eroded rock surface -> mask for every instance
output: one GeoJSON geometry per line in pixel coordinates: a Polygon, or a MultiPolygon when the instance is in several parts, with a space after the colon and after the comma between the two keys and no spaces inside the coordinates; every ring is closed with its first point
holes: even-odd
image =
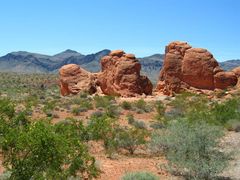
{"type": "Polygon", "coordinates": [[[127,54],[121,50],[114,50],[109,55],[102,58],[101,61],[102,72],[99,74],[98,79],[99,84],[104,94],[109,95],[115,95],[129,97],[135,96],[143,94],[149,95],[152,94],[152,90],[153,86],[149,79],[145,76],[140,75],[141,66],[139,62],[133,54],[127,54]]]}
{"type": "Polygon", "coordinates": [[[60,78],[60,90],[62,95],[65,96],[71,94],[76,94],[82,91],[88,92],[88,93],[92,94],[96,92],[96,87],[97,75],[91,73],[85,70],[78,65],[74,64],[67,64],[69,65],[65,65],[59,70],[60,78]]]}
{"type": "Polygon", "coordinates": [[[213,90],[217,88],[224,89],[237,84],[237,78],[234,72],[225,72],[219,67],[218,63],[210,52],[205,49],[199,48],[192,48],[188,43],[184,42],[175,41],[166,46],[165,53],[164,63],[161,71],[158,84],[156,88],[157,91],[162,92],[167,95],[171,95],[179,92],[183,90],[186,90],[192,87],[194,88],[206,90],[213,90]]]}

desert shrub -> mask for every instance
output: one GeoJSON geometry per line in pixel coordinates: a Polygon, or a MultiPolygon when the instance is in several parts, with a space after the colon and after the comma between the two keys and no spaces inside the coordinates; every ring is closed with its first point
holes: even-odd
{"type": "Polygon", "coordinates": [[[88,110],[86,108],[78,107],[73,107],[71,111],[71,113],[75,115],[76,116],[80,114],[81,112],[85,112],[88,110]]]}
{"type": "Polygon", "coordinates": [[[161,101],[157,101],[155,104],[155,108],[157,113],[156,118],[159,122],[157,122],[162,124],[162,127],[165,123],[166,125],[167,119],[165,117],[165,112],[166,108],[162,102],[161,101]]]}
{"type": "Polygon", "coordinates": [[[125,149],[131,154],[134,154],[135,151],[139,145],[144,145],[146,142],[146,138],[148,134],[146,130],[135,128],[127,128],[123,129],[119,129],[117,133],[117,143],[118,147],[125,149]]]}
{"type": "Polygon", "coordinates": [[[13,117],[12,120],[12,125],[17,126],[25,126],[29,124],[30,122],[27,116],[25,111],[21,112],[20,112],[13,117]]]}
{"type": "Polygon", "coordinates": [[[152,107],[145,102],[144,99],[140,99],[134,103],[134,107],[136,108],[135,111],[139,112],[137,113],[142,113],[151,112],[152,111],[152,107]]]}
{"type": "Polygon", "coordinates": [[[238,120],[232,119],[234,120],[229,120],[225,125],[226,128],[230,131],[240,132],[240,121],[238,120]]]}
{"type": "Polygon", "coordinates": [[[77,97],[79,98],[75,98],[73,99],[73,103],[79,105],[79,106],[88,110],[91,109],[93,109],[93,107],[91,99],[83,98],[79,97],[81,98],[77,97]]]}
{"type": "Polygon", "coordinates": [[[92,117],[100,117],[105,115],[103,111],[96,111],[92,113],[91,116],[92,117]]]}
{"type": "Polygon", "coordinates": [[[45,103],[43,110],[43,112],[47,113],[48,112],[52,112],[54,109],[56,105],[56,101],[52,100],[47,100],[45,103]]]}
{"type": "Polygon", "coordinates": [[[159,117],[160,118],[164,116],[166,107],[164,105],[161,101],[157,101],[155,104],[155,108],[157,112],[157,114],[159,117]]]}
{"type": "Polygon", "coordinates": [[[228,100],[222,103],[215,103],[211,111],[211,115],[215,120],[218,124],[225,124],[230,120],[239,120],[240,123],[240,106],[239,99],[235,98],[228,100]]]}
{"type": "Polygon", "coordinates": [[[147,127],[144,121],[136,120],[134,120],[131,125],[133,125],[135,128],[140,129],[146,129],[147,127]]]}
{"type": "Polygon", "coordinates": [[[139,109],[143,109],[144,110],[147,104],[144,100],[145,99],[139,99],[139,100],[135,102],[135,107],[137,107],[139,109]]]}
{"type": "Polygon", "coordinates": [[[26,97],[24,101],[25,101],[25,105],[26,109],[30,109],[34,106],[35,106],[39,103],[38,99],[39,100],[38,96],[35,94],[30,94],[30,95],[26,97]]]}
{"type": "Polygon", "coordinates": [[[118,106],[116,105],[110,105],[106,107],[105,110],[106,115],[112,118],[114,118],[118,117],[120,113],[119,110],[118,106]]]}
{"type": "Polygon", "coordinates": [[[79,141],[79,138],[82,141],[87,141],[89,139],[89,135],[87,130],[84,126],[82,122],[72,118],[68,118],[63,121],[58,122],[55,126],[56,130],[55,130],[56,132],[64,135],[68,137],[66,138],[75,138],[76,141],[79,141]]]}
{"type": "Polygon", "coordinates": [[[95,159],[89,155],[88,150],[77,134],[74,134],[79,127],[61,127],[57,124],[56,126],[44,121],[38,121],[21,128],[18,127],[14,128],[8,128],[2,135],[4,141],[1,141],[1,148],[3,156],[3,165],[10,173],[10,179],[60,179],[67,179],[67,177],[76,176],[78,175],[81,178],[89,178],[96,177],[98,173],[95,167],[95,159]]]}
{"type": "Polygon", "coordinates": [[[156,129],[161,129],[165,127],[165,125],[161,122],[152,122],[150,125],[151,128],[156,129]]]}
{"type": "Polygon", "coordinates": [[[121,107],[126,110],[131,110],[132,108],[132,104],[130,102],[124,101],[121,103],[121,107]]]}
{"type": "Polygon", "coordinates": [[[135,120],[133,114],[127,114],[127,116],[128,124],[132,125],[133,124],[135,120]]]}
{"type": "Polygon", "coordinates": [[[135,128],[142,129],[146,129],[147,127],[145,123],[143,122],[145,121],[141,121],[134,119],[134,118],[133,114],[128,114],[127,116],[128,124],[134,126],[135,128]]]}
{"type": "Polygon", "coordinates": [[[91,116],[90,118],[90,122],[89,120],[87,129],[89,133],[90,139],[95,140],[103,140],[105,149],[106,149],[107,154],[111,156],[114,151],[115,151],[116,147],[116,143],[115,139],[116,135],[116,130],[117,126],[115,122],[115,119],[111,118],[105,114],[101,116],[91,116]]]}
{"type": "Polygon", "coordinates": [[[221,172],[226,167],[228,158],[226,154],[219,149],[219,141],[223,134],[223,131],[218,127],[214,126],[210,126],[206,123],[202,121],[198,123],[190,123],[184,119],[172,122],[167,126],[166,130],[162,130],[153,134],[150,146],[153,152],[158,153],[165,153],[168,161],[168,169],[172,172],[177,173],[183,175],[188,178],[193,179],[210,179],[214,177],[217,173],[221,172]]]}
{"type": "MultiPolygon", "coordinates": [[[[176,115],[179,116],[183,116],[186,111],[187,111],[190,106],[189,102],[192,101],[189,99],[192,99],[194,103],[196,99],[195,97],[198,95],[196,95],[191,93],[186,92],[179,94],[176,95],[174,100],[172,101],[171,101],[170,105],[176,109],[177,109],[178,114],[176,115]]],[[[175,118],[174,116],[173,118],[175,118]]]]}
{"type": "Polygon", "coordinates": [[[159,180],[159,178],[153,174],[148,172],[130,172],[132,173],[127,173],[120,179],[125,180],[159,180]]]}
{"type": "Polygon", "coordinates": [[[12,118],[14,116],[15,112],[14,106],[15,107],[13,103],[8,99],[0,99],[0,115],[3,116],[3,115],[9,117],[7,118],[12,118]]]}
{"type": "Polygon", "coordinates": [[[94,99],[96,108],[102,107],[103,108],[107,108],[110,104],[111,106],[112,102],[116,99],[114,97],[110,96],[95,96],[94,99]]]}

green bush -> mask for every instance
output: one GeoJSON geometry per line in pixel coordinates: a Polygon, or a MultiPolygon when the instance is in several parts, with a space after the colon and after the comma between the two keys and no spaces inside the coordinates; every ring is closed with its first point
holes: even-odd
{"type": "Polygon", "coordinates": [[[165,124],[166,124],[165,112],[166,108],[162,102],[161,101],[157,101],[155,104],[155,108],[157,113],[156,118],[160,123],[165,124]]]}
{"type": "Polygon", "coordinates": [[[166,107],[164,105],[161,101],[157,101],[155,104],[155,106],[157,113],[160,117],[164,116],[165,111],[166,107]]]}
{"type": "Polygon", "coordinates": [[[208,179],[212,178],[220,172],[226,167],[228,158],[226,154],[219,150],[219,141],[223,134],[223,131],[219,128],[214,126],[210,126],[201,120],[199,123],[190,123],[184,119],[172,122],[168,125],[166,130],[159,131],[154,133],[151,141],[150,146],[153,152],[158,153],[165,153],[168,161],[168,167],[170,171],[183,175],[191,179],[208,179]]]}
{"type": "Polygon", "coordinates": [[[134,120],[131,125],[133,125],[135,128],[140,129],[146,129],[147,127],[144,121],[134,120]]]}
{"type": "Polygon", "coordinates": [[[126,149],[130,154],[134,154],[135,151],[139,145],[144,145],[146,142],[146,138],[148,134],[146,130],[139,129],[135,128],[127,128],[125,129],[119,129],[117,133],[117,141],[118,147],[126,149]]]}
{"type": "Polygon", "coordinates": [[[81,178],[90,178],[98,176],[98,172],[95,166],[95,160],[88,152],[88,150],[81,139],[83,131],[82,130],[83,128],[81,124],[73,123],[68,126],[53,125],[45,121],[34,122],[24,126],[20,125],[15,127],[10,126],[9,122],[0,117],[1,121],[1,139],[1,149],[3,156],[3,164],[6,170],[10,172],[10,179],[14,179],[18,180],[25,179],[66,179],[72,176],[78,176],[81,178]],[[6,129],[2,129],[4,125],[6,129]]]}
{"type": "Polygon", "coordinates": [[[135,108],[138,108],[135,110],[139,113],[151,112],[152,111],[152,107],[147,104],[144,100],[145,99],[140,99],[134,103],[135,108]]]}
{"type": "Polygon", "coordinates": [[[94,97],[95,103],[96,108],[103,107],[101,108],[106,108],[112,104],[112,103],[115,99],[114,97],[110,96],[96,96],[94,97]]]}
{"type": "Polygon", "coordinates": [[[130,102],[124,101],[121,103],[121,107],[126,110],[131,110],[132,108],[132,104],[130,102]]]}
{"type": "Polygon", "coordinates": [[[88,110],[86,108],[78,107],[73,107],[71,112],[72,112],[73,115],[78,116],[81,112],[85,112],[88,110]]]}
{"type": "Polygon", "coordinates": [[[115,122],[115,119],[111,118],[105,114],[101,116],[91,116],[90,118],[90,122],[89,120],[87,129],[91,139],[94,140],[103,140],[105,149],[106,149],[107,154],[111,156],[114,151],[115,151],[116,147],[116,143],[115,139],[116,135],[116,130],[117,126],[115,122]]]}
{"type": "Polygon", "coordinates": [[[59,133],[67,137],[67,138],[71,138],[74,139],[74,137],[76,141],[79,141],[79,138],[82,141],[88,141],[89,139],[89,135],[87,130],[84,126],[82,122],[72,118],[68,118],[63,121],[58,122],[55,126],[55,129],[56,133],[59,133]]]}
{"type": "Polygon", "coordinates": [[[79,97],[81,98],[74,98],[73,100],[74,104],[78,105],[82,108],[84,108],[88,110],[91,109],[93,109],[92,100],[88,98],[83,98],[79,97]]]}
{"type": "Polygon", "coordinates": [[[229,120],[238,120],[240,123],[240,104],[239,99],[235,98],[228,100],[222,103],[215,103],[212,109],[211,114],[212,116],[218,124],[222,124],[222,125],[226,124],[229,120]]]}
{"type": "Polygon", "coordinates": [[[10,100],[6,99],[0,99],[0,115],[3,116],[3,115],[9,117],[7,118],[12,118],[14,116],[15,112],[14,105],[10,100]]]}
{"type": "Polygon", "coordinates": [[[45,103],[43,110],[43,112],[47,113],[53,111],[56,105],[56,101],[49,100],[48,102],[48,99],[45,103]]]}
{"type": "Polygon", "coordinates": [[[127,114],[127,116],[128,124],[132,125],[133,124],[135,120],[133,114],[127,114]]]}
{"type": "Polygon", "coordinates": [[[120,114],[119,109],[117,105],[110,105],[106,107],[105,111],[106,115],[110,117],[111,118],[117,118],[119,115],[120,114]]]}
{"type": "Polygon", "coordinates": [[[230,131],[240,132],[240,121],[238,120],[229,120],[225,125],[226,128],[230,131]]]}
{"type": "Polygon", "coordinates": [[[128,173],[124,175],[121,179],[124,180],[159,180],[159,178],[153,174],[148,172],[131,172],[133,173],[128,173]]]}

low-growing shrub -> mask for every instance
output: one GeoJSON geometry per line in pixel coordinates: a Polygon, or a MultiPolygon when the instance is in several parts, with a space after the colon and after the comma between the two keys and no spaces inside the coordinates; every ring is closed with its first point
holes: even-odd
{"type": "Polygon", "coordinates": [[[77,116],[82,112],[87,112],[87,109],[86,108],[78,107],[73,107],[71,113],[72,111],[72,115],[73,113],[76,117],[77,116]]]}
{"type": "Polygon", "coordinates": [[[217,123],[222,125],[226,124],[229,120],[239,120],[240,123],[240,106],[239,99],[235,98],[228,100],[222,103],[215,103],[211,111],[212,118],[214,118],[216,122],[217,123]]]}
{"type": "Polygon", "coordinates": [[[152,111],[152,107],[143,100],[145,99],[139,99],[138,101],[134,102],[133,106],[134,105],[133,111],[134,109],[137,113],[141,114],[142,113],[147,113],[152,111]]]}
{"type": "Polygon", "coordinates": [[[135,151],[139,145],[142,145],[146,143],[146,138],[148,134],[146,130],[134,128],[127,128],[123,129],[119,129],[117,133],[117,143],[118,147],[126,149],[130,154],[134,154],[135,151]]]}
{"type": "Polygon", "coordinates": [[[128,124],[132,125],[133,124],[135,120],[133,114],[127,114],[127,116],[128,124]]]}
{"type": "Polygon", "coordinates": [[[157,113],[159,119],[163,117],[165,113],[166,108],[162,102],[161,101],[157,101],[155,104],[155,108],[157,112],[157,113]]]}
{"type": "Polygon", "coordinates": [[[132,123],[133,126],[138,129],[146,129],[147,127],[144,121],[134,120],[132,123]]]}
{"type": "Polygon", "coordinates": [[[121,179],[124,180],[159,180],[159,178],[155,175],[149,172],[130,172],[132,173],[128,173],[124,175],[121,179]]]}
{"type": "Polygon", "coordinates": [[[230,131],[240,132],[240,121],[238,120],[229,120],[225,125],[226,128],[230,131]]]}
{"type": "Polygon", "coordinates": [[[121,107],[126,110],[131,110],[132,108],[132,104],[130,102],[124,101],[121,103],[121,107]]]}
{"type": "Polygon", "coordinates": [[[119,110],[118,106],[116,105],[110,105],[106,107],[105,110],[106,115],[112,118],[114,118],[118,117],[120,113],[119,110]]]}
{"type": "Polygon", "coordinates": [[[101,107],[106,108],[110,105],[112,104],[112,102],[116,99],[112,96],[96,96],[94,97],[95,103],[96,108],[97,108],[101,107]]]}
{"type": "Polygon", "coordinates": [[[91,116],[89,121],[87,129],[91,140],[103,140],[104,144],[104,146],[108,155],[111,156],[114,151],[115,151],[116,147],[116,140],[115,142],[116,130],[115,130],[117,127],[115,121],[115,119],[111,118],[105,114],[101,116],[91,116]]]}
{"type": "Polygon", "coordinates": [[[10,100],[6,99],[0,99],[0,115],[4,116],[2,115],[9,117],[7,118],[11,118],[13,117],[15,113],[15,108],[14,110],[15,106],[14,105],[10,100]]]}
{"type": "Polygon", "coordinates": [[[161,130],[153,134],[150,146],[154,153],[165,153],[168,161],[168,171],[176,173],[183,175],[188,178],[193,179],[211,179],[225,168],[227,164],[228,157],[225,153],[220,150],[219,145],[219,141],[223,134],[222,130],[218,127],[210,126],[206,123],[202,121],[194,123],[190,123],[184,119],[176,121],[170,123],[165,130],[161,130]]]}

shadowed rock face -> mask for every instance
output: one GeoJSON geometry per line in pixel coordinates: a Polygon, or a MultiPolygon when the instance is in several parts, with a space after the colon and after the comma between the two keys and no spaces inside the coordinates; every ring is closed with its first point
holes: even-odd
{"type": "Polygon", "coordinates": [[[173,93],[177,93],[184,89],[188,89],[192,87],[199,89],[215,90],[215,88],[224,89],[230,86],[234,86],[237,82],[237,78],[234,72],[225,72],[221,69],[211,53],[205,49],[199,48],[193,48],[185,42],[180,42],[176,41],[171,43],[166,47],[163,67],[161,71],[159,81],[156,90],[168,95],[172,95],[173,93]]]}
{"type": "Polygon", "coordinates": [[[101,61],[102,72],[99,74],[98,79],[99,84],[104,94],[109,95],[116,95],[129,97],[144,94],[148,95],[152,94],[152,90],[153,86],[149,79],[145,76],[140,75],[141,66],[139,62],[133,54],[127,54],[121,50],[114,50],[109,55],[102,58],[101,61]]]}
{"type": "Polygon", "coordinates": [[[79,66],[75,64],[67,64],[69,65],[65,65],[59,70],[60,78],[60,86],[61,94],[64,96],[71,94],[76,94],[80,92],[80,91],[84,91],[89,93],[92,94],[96,92],[96,77],[91,73],[83,69],[79,66]]]}

